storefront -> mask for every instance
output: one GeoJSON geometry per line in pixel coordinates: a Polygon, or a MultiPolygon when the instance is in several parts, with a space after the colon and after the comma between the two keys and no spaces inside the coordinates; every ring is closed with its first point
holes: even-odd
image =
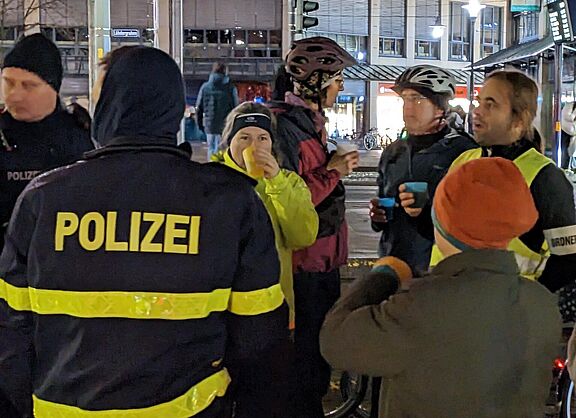
{"type": "Polygon", "coordinates": [[[328,119],[327,129],[330,136],[336,137],[361,131],[363,126],[366,97],[366,82],[359,80],[346,80],[344,84],[344,91],[340,92],[336,104],[330,109],[326,109],[325,113],[328,119]]]}
{"type": "Polygon", "coordinates": [[[402,100],[391,88],[395,85],[392,83],[379,83],[378,87],[377,108],[377,122],[376,126],[380,135],[386,135],[393,139],[397,138],[399,134],[404,126],[402,108],[403,110],[403,104],[402,100]]]}

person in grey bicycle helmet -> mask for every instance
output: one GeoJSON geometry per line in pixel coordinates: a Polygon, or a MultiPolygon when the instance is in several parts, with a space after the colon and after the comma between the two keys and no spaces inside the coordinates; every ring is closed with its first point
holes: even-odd
{"type": "MultiPolygon", "coordinates": [[[[378,191],[380,198],[387,197],[396,199],[396,205],[393,209],[393,217],[387,217],[384,209],[380,207],[378,197],[370,201],[370,215],[373,231],[382,232],[379,247],[379,256],[396,256],[408,264],[416,277],[420,277],[428,270],[434,238],[433,225],[431,215],[431,205],[437,186],[448,170],[452,162],[463,152],[477,146],[474,140],[465,133],[460,133],[449,127],[446,121],[449,104],[455,93],[455,78],[446,70],[430,65],[418,65],[407,69],[397,78],[393,89],[403,100],[403,117],[408,137],[404,140],[399,140],[393,143],[383,151],[379,162],[378,191]],[[424,199],[420,197],[417,203],[413,193],[409,192],[405,183],[411,182],[425,183],[427,194],[424,199]]],[[[371,417],[377,417],[379,382],[377,380],[372,392],[374,397],[372,404],[371,417]]]]}
{"type": "MultiPolygon", "coordinates": [[[[345,220],[344,187],[340,179],[349,174],[358,164],[358,151],[343,155],[329,154],[326,146],[327,138],[323,109],[333,107],[339,92],[343,89],[343,69],[356,63],[352,56],[330,38],[314,37],[295,41],[285,59],[285,74],[291,78],[292,90],[285,92],[283,101],[270,102],[270,107],[277,118],[277,140],[273,145],[283,168],[297,172],[308,185],[319,219],[319,231],[315,243],[308,248],[293,252],[294,291],[295,295],[294,368],[297,376],[296,397],[296,418],[324,418],[322,398],[328,390],[330,379],[330,367],[320,354],[319,333],[326,314],[340,294],[339,267],[347,263],[347,226],[345,220]]],[[[283,80],[277,80],[276,87],[291,85],[283,80]]]]}
{"type": "Polygon", "coordinates": [[[465,133],[459,133],[449,127],[445,119],[449,108],[449,102],[455,95],[455,80],[449,71],[430,65],[419,65],[407,69],[397,78],[393,89],[403,100],[403,117],[408,135],[407,140],[395,142],[382,153],[379,165],[379,197],[393,197],[398,202],[392,219],[387,219],[384,210],[378,207],[378,199],[371,200],[370,214],[373,230],[382,232],[379,251],[381,256],[393,255],[402,259],[408,263],[417,276],[423,274],[428,268],[433,240],[433,228],[430,212],[430,206],[437,186],[449,168],[453,160],[466,150],[477,146],[474,140],[465,133]],[[419,201],[417,206],[413,194],[406,190],[406,182],[427,182],[428,199],[424,206],[419,201]]]}

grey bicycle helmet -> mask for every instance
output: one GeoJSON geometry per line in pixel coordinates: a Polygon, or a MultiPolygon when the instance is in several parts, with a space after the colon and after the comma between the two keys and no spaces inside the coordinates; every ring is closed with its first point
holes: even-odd
{"type": "Polygon", "coordinates": [[[453,76],[447,71],[438,67],[430,65],[418,65],[407,69],[396,79],[393,89],[396,93],[400,94],[403,89],[410,88],[417,90],[422,89],[426,89],[435,94],[444,95],[451,99],[455,96],[456,82],[453,76]]]}

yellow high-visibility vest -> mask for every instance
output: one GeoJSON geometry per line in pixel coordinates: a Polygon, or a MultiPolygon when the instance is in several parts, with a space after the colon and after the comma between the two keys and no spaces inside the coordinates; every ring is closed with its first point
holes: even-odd
{"type": "MultiPolygon", "coordinates": [[[[547,242],[544,240],[539,252],[531,251],[520,239],[516,238],[509,243],[508,250],[515,253],[516,259],[521,275],[532,280],[537,280],[543,272],[546,262],[550,254],[547,242]]],[[[542,169],[553,161],[532,148],[518,157],[513,161],[521,172],[529,188],[533,181],[542,169]]],[[[469,150],[460,155],[451,165],[450,170],[465,163],[482,157],[482,149],[478,148],[469,150]]],[[[435,244],[432,250],[430,266],[433,267],[445,258],[435,244]]]]}

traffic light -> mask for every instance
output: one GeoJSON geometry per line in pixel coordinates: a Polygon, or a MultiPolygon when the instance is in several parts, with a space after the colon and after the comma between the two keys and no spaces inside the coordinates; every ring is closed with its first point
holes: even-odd
{"type": "Polygon", "coordinates": [[[308,13],[315,11],[319,9],[319,3],[315,1],[296,0],[295,23],[295,28],[296,32],[300,33],[304,30],[318,25],[318,18],[308,16],[308,13]]]}

